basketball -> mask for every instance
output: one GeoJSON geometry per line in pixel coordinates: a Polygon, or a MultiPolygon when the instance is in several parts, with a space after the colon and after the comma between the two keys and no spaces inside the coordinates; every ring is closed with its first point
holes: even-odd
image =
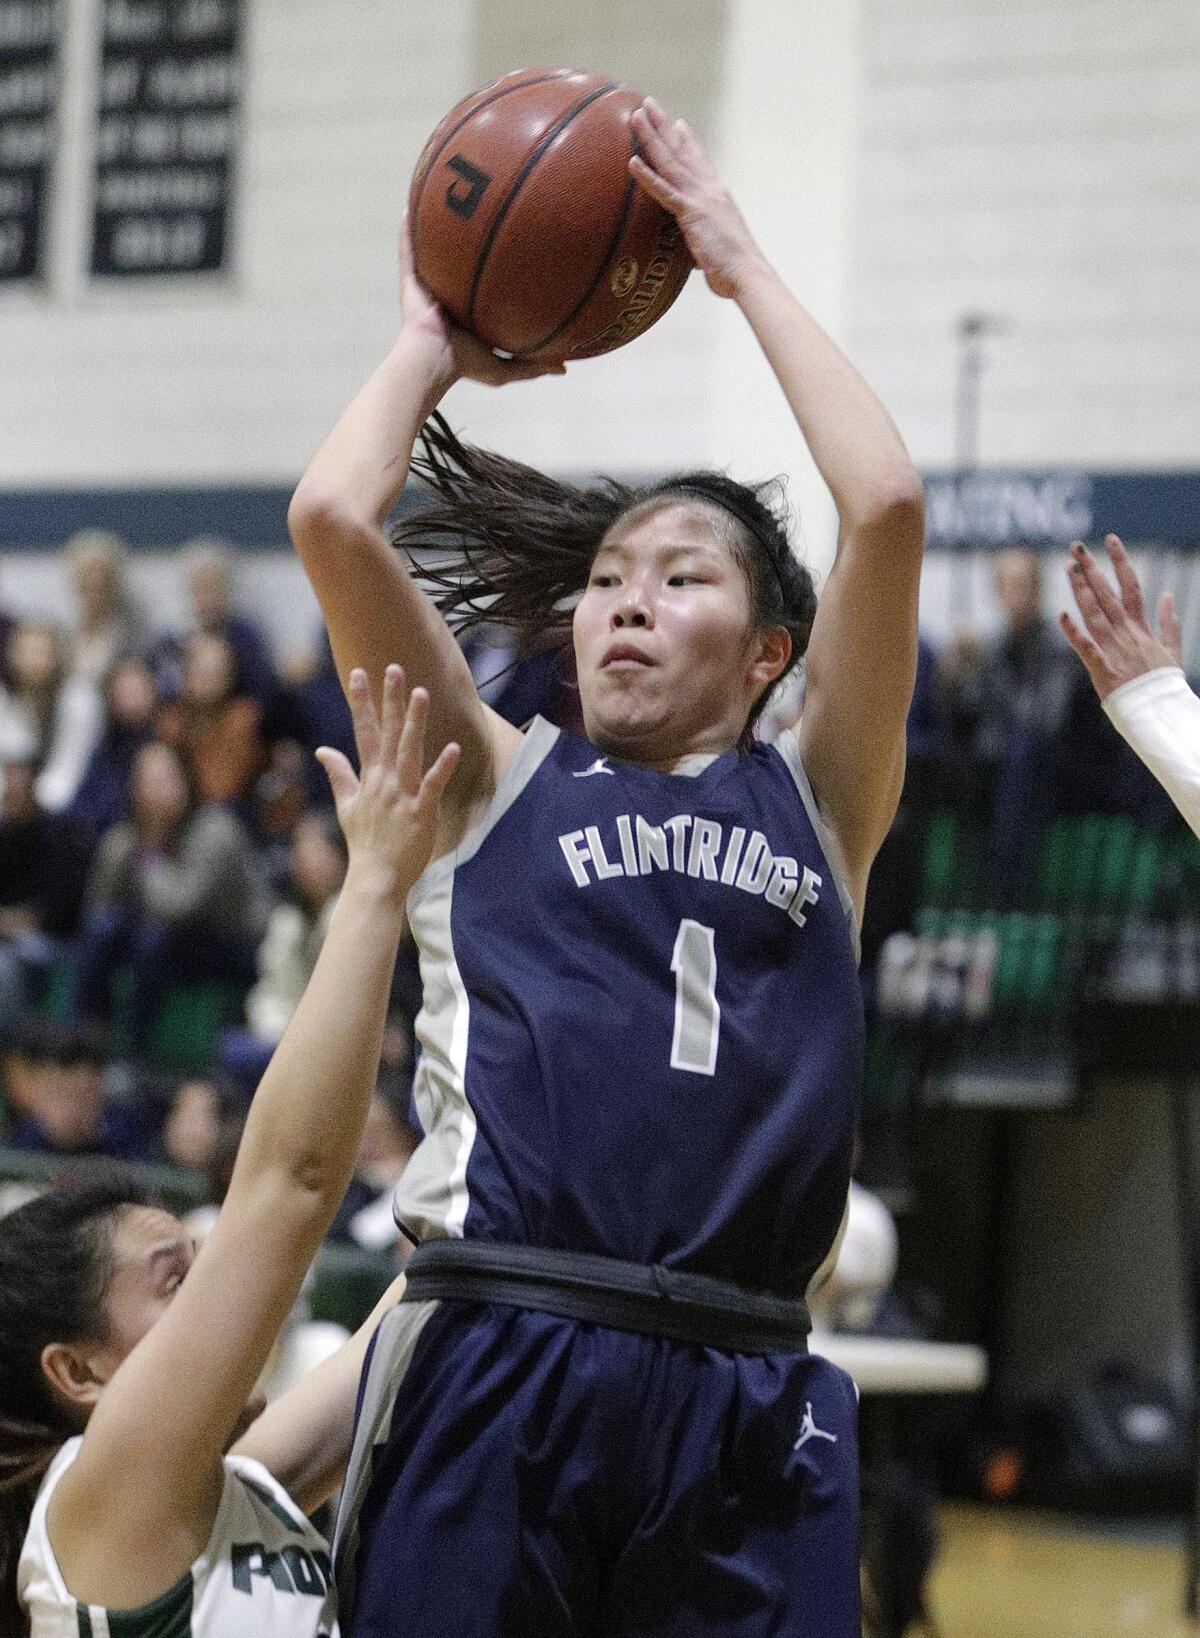
{"type": "Polygon", "coordinates": [[[410,191],[409,218],[416,275],[455,321],[497,351],[528,359],[573,360],[609,352],[642,334],[673,305],[693,265],[675,219],[636,184],[627,164],[637,146],[629,117],[643,100],[638,93],[604,77],[568,69],[512,72],[459,102],[433,131],[416,166],[410,191]]]}

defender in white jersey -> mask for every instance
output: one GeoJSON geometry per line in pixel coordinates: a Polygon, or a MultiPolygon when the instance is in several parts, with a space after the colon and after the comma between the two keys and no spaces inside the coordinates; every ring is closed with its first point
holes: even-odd
{"type": "Polygon", "coordinates": [[[142,1609],[113,1616],[103,1606],[78,1603],[71,1595],[55,1558],[45,1515],[57,1485],[76,1459],[82,1440],[74,1437],[56,1455],[35,1504],[19,1567],[18,1586],[35,1638],[203,1638],[219,1633],[223,1638],[334,1638],[339,1633],[329,1545],[264,1466],[248,1457],[231,1454],[224,1459],[224,1481],[210,1537],[198,1561],[167,1590],[142,1609]]]}
{"type": "Polygon", "coordinates": [[[273,1638],[333,1638],[337,1625],[328,1550],[304,1518],[339,1484],[348,1453],[357,1380],[376,1322],[399,1294],[398,1281],[357,1336],[255,1420],[247,1400],[346,1188],[373,1091],[404,898],[431,855],[443,789],[458,759],[451,744],[422,778],[427,695],[416,689],[406,708],[403,672],[395,665],[384,676],[382,717],[377,717],[365,673],[356,672],[350,690],[362,777],[336,751],[321,751],[350,853],[345,882],[312,980],[255,1096],[224,1206],[195,1261],[181,1224],[117,1175],[46,1192],[0,1221],[0,1638],[273,1638]]]}

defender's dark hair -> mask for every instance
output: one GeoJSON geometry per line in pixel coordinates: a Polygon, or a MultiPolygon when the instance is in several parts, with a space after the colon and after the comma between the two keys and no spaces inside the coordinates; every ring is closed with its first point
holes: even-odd
{"type": "MultiPolygon", "coordinates": [[[[570,627],[573,602],[586,586],[591,565],[605,535],[623,516],[650,503],[678,498],[700,501],[732,521],[731,545],[749,583],[753,628],[778,625],[788,630],[793,647],[785,675],[805,654],[817,605],[813,577],[791,550],[779,482],[747,486],[713,470],[682,473],[642,487],[603,477],[589,487],[572,484],[505,457],[461,443],[441,415],[433,415],[424,426],[411,469],[433,492],[433,502],[398,523],[392,542],[413,557],[423,577],[437,589],[437,606],[459,630],[490,621],[526,631],[565,633],[570,627]]],[[[746,727],[747,735],[771,692],[768,687],[756,702],[746,727]]]]}
{"type": "Polygon", "coordinates": [[[49,1342],[102,1340],[107,1330],[104,1299],[113,1270],[112,1230],[125,1209],[151,1203],[139,1186],[118,1171],[107,1171],[85,1183],[57,1186],[0,1219],[0,1638],[26,1638],[30,1626],[17,1600],[16,1579],[19,1558],[37,1492],[56,1451],[81,1428],[54,1394],[41,1366],[41,1353],[49,1342]]]}

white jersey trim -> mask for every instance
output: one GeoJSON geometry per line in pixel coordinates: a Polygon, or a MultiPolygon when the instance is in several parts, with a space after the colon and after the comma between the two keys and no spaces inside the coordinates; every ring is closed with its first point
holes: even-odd
{"type": "Polygon", "coordinates": [[[558,739],[560,730],[540,717],[534,719],[500,781],[483,818],[455,849],[432,862],[409,893],[408,921],[419,948],[423,1001],[415,1027],[420,1053],[412,1094],[425,1136],[406,1168],[392,1203],[396,1221],[408,1236],[419,1241],[432,1237],[462,1237],[470,1202],[467,1174],[478,1126],[465,1083],[470,1033],[470,1003],[453,948],[452,916],[455,869],[475,856],[493,828],[524,791],[558,739]]]}
{"type": "MultiPolygon", "coordinates": [[[[191,1638],[269,1638],[338,1633],[326,1544],[287,1493],[261,1464],[243,1456],[224,1457],[224,1482],[209,1537],[201,1554],[167,1589],[136,1608],[114,1612],[122,1631],[177,1631],[186,1612],[191,1638]],[[235,1591],[227,1558],[248,1535],[250,1541],[261,1540],[274,1556],[299,1554],[317,1584],[302,1593],[298,1582],[287,1591],[287,1608],[280,1608],[277,1592],[265,1606],[254,1593],[243,1602],[244,1591],[235,1591]]],[[[66,1442],[50,1465],[35,1502],[18,1567],[18,1592],[30,1615],[34,1638],[77,1638],[85,1630],[95,1638],[110,1638],[110,1611],[76,1598],[66,1585],[49,1536],[47,1513],[51,1495],[83,1445],[81,1436],[66,1442]]]]}
{"type": "Polygon", "coordinates": [[[373,1454],[376,1447],[388,1442],[395,1403],[400,1396],[418,1343],[425,1326],[439,1306],[436,1301],[397,1304],[385,1314],[377,1329],[364,1381],[351,1452],[339,1502],[334,1541],[334,1561],[341,1618],[348,1624],[355,1594],[354,1574],[359,1544],[358,1528],[362,1504],[374,1472],[373,1454]]]}
{"type": "Polygon", "coordinates": [[[850,929],[856,961],[861,961],[861,944],[860,931],[852,897],[847,884],[844,858],[839,844],[820,808],[806,771],[794,734],[786,729],[773,743],[792,776],[826,858],[850,929]]]}

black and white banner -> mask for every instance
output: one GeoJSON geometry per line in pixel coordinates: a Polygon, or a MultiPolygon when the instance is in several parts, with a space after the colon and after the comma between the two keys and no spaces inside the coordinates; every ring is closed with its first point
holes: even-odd
{"type": "Polygon", "coordinates": [[[62,5],[56,0],[0,0],[0,282],[7,283],[35,278],[43,271],[44,229],[48,181],[53,163],[62,5]]]}
{"type": "Polygon", "coordinates": [[[241,92],[242,0],[101,0],[102,36],[98,79],[91,270],[94,275],[119,277],[214,272],[227,266],[231,185],[241,92]]]}

